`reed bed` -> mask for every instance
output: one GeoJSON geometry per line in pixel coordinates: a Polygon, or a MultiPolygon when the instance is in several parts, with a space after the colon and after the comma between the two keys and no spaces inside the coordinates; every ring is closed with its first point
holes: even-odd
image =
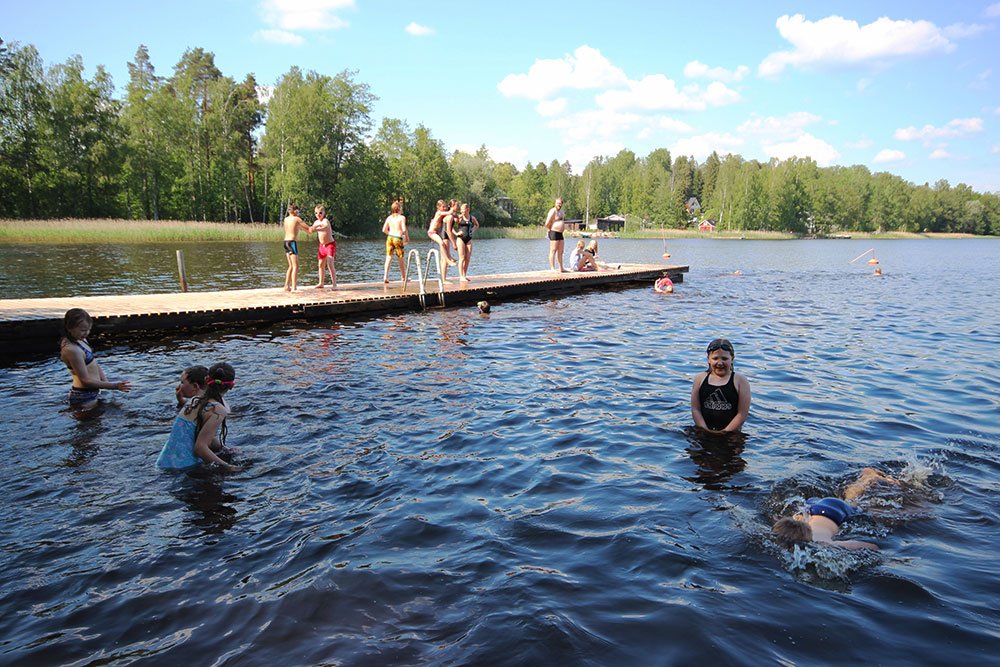
{"type": "Polygon", "coordinates": [[[0,220],[0,243],[42,243],[46,244],[123,243],[204,242],[247,241],[273,241],[281,238],[281,228],[275,224],[221,223],[215,222],[159,221],[60,219],[56,220],[0,220]]]}
{"type": "MultiPolygon", "coordinates": [[[[105,219],[59,219],[55,220],[0,220],[0,243],[80,244],[93,243],[264,242],[280,240],[282,233],[279,224],[228,223],[166,220],[161,221],[111,220],[105,219]]],[[[720,239],[784,240],[798,237],[789,233],[769,231],[725,230],[713,232],[700,232],[690,229],[633,229],[613,234],[617,238],[652,239],[700,238],[720,239]]],[[[546,231],[539,224],[521,227],[481,227],[476,232],[476,239],[543,239],[546,231]]],[[[845,232],[853,238],[887,239],[900,238],[964,238],[972,235],[898,232],[869,233],[863,232],[845,232]]],[[[410,234],[415,240],[422,237],[422,228],[413,228],[410,234]]],[[[360,238],[381,239],[382,235],[373,230],[373,234],[360,238]]],[[[576,237],[578,233],[568,232],[567,237],[576,237]]]]}

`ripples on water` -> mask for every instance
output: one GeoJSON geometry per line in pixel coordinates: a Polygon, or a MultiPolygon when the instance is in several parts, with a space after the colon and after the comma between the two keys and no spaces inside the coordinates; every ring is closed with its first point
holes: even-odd
{"type": "MultiPolygon", "coordinates": [[[[851,242],[684,242],[671,243],[672,258],[693,268],[671,297],[640,287],[498,304],[489,317],[468,308],[390,315],[354,322],[318,322],[97,349],[107,372],[134,380],[133,393],[113,395],[96,419],[78,422],[62,409],[68,374],[55,357],[8,362],[0,371],[7,463],[0,475],[6,498],[0,508],[0,661],[13,664],[124,664],[147,657],[152,664],[692,664],[846,663],[981,664],[997,653],[997,572],[998,396],[997,241],[883,242],[878,253],[887,274],[881,280],[846,262],[869,246],[851,242]],[[249,469],[232,476],[158,473],[153,464],[171,423],[174,377],[186,364],[227,360],[238,370],[229,435],[249,469]],[[813,549],[784,552],[768,539],[770,522],[810,495],[831,494],[865,465],[878,465],[908,480],[907,494],[888,498],[846,533],[881,544],[879,554],[813,549]],[[688,430],[690,378],[702,366],[704,343],[720,334],[735,341],[738,368],[750,377],[755,400],[742,446],[702,442],[688,430]]],[[[544,263],[544,246],[525,261],[527,242],[481,242],[482,271],[544,263]]],[[[655,262],[660,243],[602,242],[607,257],[655,262]]],[[[365,279],[376,250],[361,246],[355,271],[349,255],[338,261],[344,279],[365,279]]]]}

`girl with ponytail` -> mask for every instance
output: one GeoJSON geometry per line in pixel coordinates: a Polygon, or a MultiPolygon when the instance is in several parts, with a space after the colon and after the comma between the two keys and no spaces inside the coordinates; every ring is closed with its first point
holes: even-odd
{"type": "Polygon", "coordinates": [[[157,466],[166,469],[183,469],[192,467],[202,462],[217,465],[230,472],[238,471],[239,467],[225,462],[216,452],[224,450],[227,431],[225,420],[230,411],[223,397],[235,384],[235,369],[225,362],[212,365],[205,378],[205,389],[203,395],[193,397],[175,419],[170,435],[157,460],[157,466]]]}

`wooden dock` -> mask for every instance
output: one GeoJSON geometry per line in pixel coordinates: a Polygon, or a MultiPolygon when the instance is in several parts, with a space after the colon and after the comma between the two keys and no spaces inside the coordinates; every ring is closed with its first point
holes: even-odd
{"type": "Polygon", "coordinates": [[[95,319],[95,330],[103,336],[127,336],[148,337],[173,331],[215,328],[226,325],[257,325],[293,319],[332,318],[395,310],[412,310],[473,304],[484,299],[491,301],[579,291],[586,288],[617,284],[644,283],[650,286],[659,277],[667,275],[675,282],[681,282],[689,266],[647,265],[628,264],[610,271],[555,274],[547,271],[472,276],[470,283],[460,283],[455,279],[440,292],[438,280],[428,280],[423,295],[416,280],[410,280],[405,287],[399,282],[340,284],[336,290],[307,287],[294,292],[286,292],[279,288],[201,292],[16,299],[0,300],[0,341],[21,347],[48,346],[61,335],[64,313],[71,308],[77,307],[86,309],[95,319]]]}

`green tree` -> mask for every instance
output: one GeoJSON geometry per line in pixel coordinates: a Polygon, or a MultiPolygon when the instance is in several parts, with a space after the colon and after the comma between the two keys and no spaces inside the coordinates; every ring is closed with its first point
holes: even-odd
{"type": "Polygon", "coordinates": [[[4,71],[0,79],[0,215],[14,217],[29,217],[35,214],[41,202],[37,201],[36,180],[44,175],[43,151],[45,124],[50,104],[45,84],[43,63],[35,47],[29,45],[22,47],[15,42],[9,45],[5,58],[4,71]]]}

